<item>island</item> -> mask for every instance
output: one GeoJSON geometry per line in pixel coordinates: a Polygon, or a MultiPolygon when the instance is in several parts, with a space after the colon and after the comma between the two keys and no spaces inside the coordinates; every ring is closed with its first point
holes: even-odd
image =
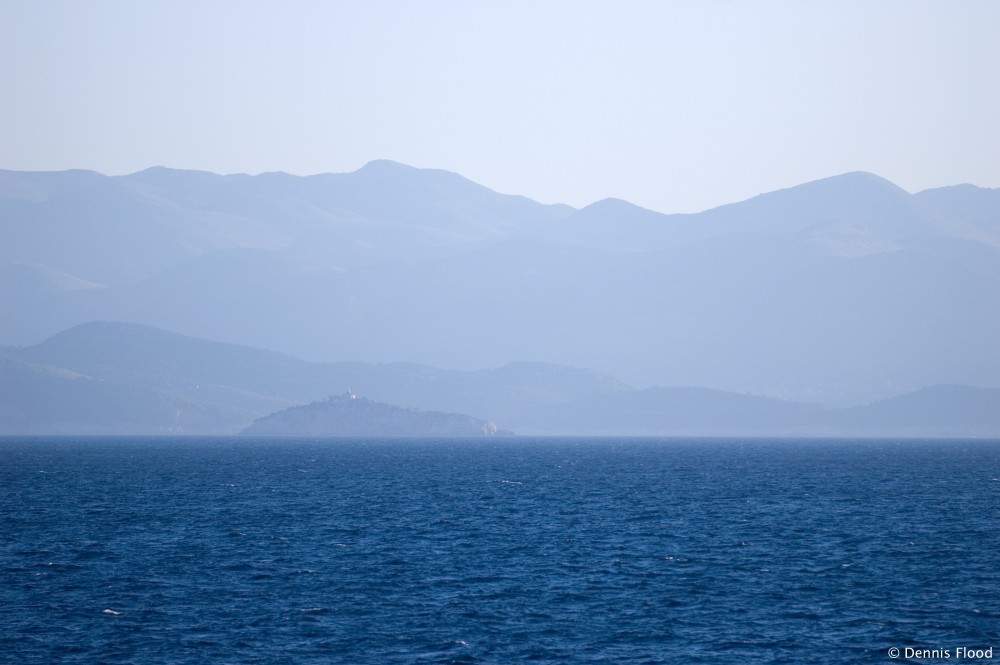
{"type": "Polygon", "coordinates": [[[464,437],[509,436],[514,433],[500,428],[491,422],[461,414],[419,410],[372,401],[349,391],[343,395],[332,396],[325,400],[288,408],[257,419],[239,433],[248,436],[356,437],[464,437]]]}

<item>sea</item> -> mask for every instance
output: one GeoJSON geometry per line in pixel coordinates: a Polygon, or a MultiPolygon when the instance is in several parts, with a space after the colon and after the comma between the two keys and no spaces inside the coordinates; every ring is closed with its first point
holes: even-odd
{"type": "Polygon", "coordinates": [[[0,439],[0,663],[324,663],[980,663],[1000,661],[1000,442],[996,440],[913,440],[534,438],[436,440],[65,437],[11,438],[0,439]]]}

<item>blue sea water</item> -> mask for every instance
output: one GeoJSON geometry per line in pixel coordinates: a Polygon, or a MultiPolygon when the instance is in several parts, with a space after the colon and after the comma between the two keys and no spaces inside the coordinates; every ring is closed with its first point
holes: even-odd
{"type": "MultiPolygon", "coordinates": [[[[956,659],[956,648],[993,649],[1000,661],[1000,441],[645,440],[641,439],[318,440],[34,438],[0,441],[0,662],[17,663],[889,663],[889,648],[950,649],[951,662],[985,662],[956,659]]],[[[898,662],[943,662],[939,659],[904,658],[898,662]]]]}

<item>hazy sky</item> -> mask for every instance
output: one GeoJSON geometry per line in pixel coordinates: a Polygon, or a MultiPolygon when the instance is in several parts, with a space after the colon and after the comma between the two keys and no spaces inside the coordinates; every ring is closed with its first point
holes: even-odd
{"type": "Polygon", "coordinates": [[[664,212],[693,211],[845,171],[867,169],[911,191],[961,182],[1000,187],[1000,2],[992,0],[735,1],[527,2],[417,1],[297,2],[0,0],[0,168],[34,170],[85,168],[118,175],[157,165],[231,173],[281,170],[297,174],[350,171],[377,157],[455,171],[499,191],[580,206],[612,195],[664,212]]]}

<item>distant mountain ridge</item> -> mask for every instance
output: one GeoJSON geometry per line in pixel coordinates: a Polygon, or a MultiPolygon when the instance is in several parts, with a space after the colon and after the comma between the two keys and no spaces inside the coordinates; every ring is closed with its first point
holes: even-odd
{"type": "Polygon", "coordinates": [[[469,370],[530,358],[554,365],[595,368],[634,386],[704,385],[723,390],[837,405],[859,404],[942,383],[1000,387],[1000,191],[963,185],[910,194],[874,174],[847,173],[694,214],[665,215],[618,200],[603,200],[579,210],[494,192],[453,173],[378,161],[351,173],[301,177],[285,174],[225,175],[158,168],[111,178],[90,172],[0,173],[0,344],[29,345],[81,323],[97,320],[129,321],[200,337],[271,349],[311,360],[375,363],[393,361],[469,370]]]}
{"type": "Polygon", "coordinates": [[[450,172],[417,169],[385,160],[371,163],[353,173],[299,177],[281,173],[226,175],[155,167],[126,176],[105,177],[93,172],[0,172],[0,210],[6,247],[0,249],[0,260],[48,264],[91,281],[114,284],[149,276],[151,269],[161,269],[209,252],[231,249],[254,249],[285,252],[304,260],[335,266],[358,266],[400,257],[415,258],[414,252],[495,238],[513,224],[530,224],[562,218],[572,210],[567,206],[546,206],[522,197],[498,194],[450,172]],[[91,258],[107,258],[106,264],[79,260],[82,249],[89,250],[91,258]],[[321,259],[310,250],[317,245],[336,254],[321,259]],[[157,246],[139,243],[139,232],[159,241],[157,246]],[[98,241],[102,238],[116,238],[120,245],[114,248],[98,241]],[[51,241],[55,236],[74,243],[56,247],[51,241]],[[124,249],[134,256],[127,262],[124,249]]]}
{"type": "Polygon", "coordinates": [[[335,436],[476,435],[488,421],[519,434],[693,436],[1000,436],[1000,390],[938,385],[860,407],[841,409],[704,388],[688,387],[634,389],[607,375],[587,370],[529,362],[512,363],[496,369],[465,372],[410,364],[311,363],[270,351],[204,340],[132,324],[95,322],[75,327],[32,347],[0,349],[0,434],[232,434],[238,433],[335,436]],[[349,389],[372,406],[363,414],[327,397],[349,389]],[[470,414],[445,418],[439,414],[470,414]]]}
{"type": "MultiPolygon", "coordinates": [[[[71,328],[31,347],[4,350],[7,358],[38,373],[57,371],[74,391],[82,388],[77,378],[91,384],[158,396],[155,401],[177,401],[240,416],[238,421],[221,420],[216,431],[234,433],[254,419],[291,406],[305,404],[351,389],[362,396],[408,408],[468,413],[494,420],[507,427],[506,420],[550,404],[631,389],[612,377],[595,372],[540,363],[518,362],[494,369],[464,372],[404,363],[374,364],[351,362],[325,364],[307,362],[284,354],[238,345],[208,341],[135,324],[107,322],[92,322],[71,328]]],[[[32,404],[22,403],[18,376],[1,376],[0,385],[12,410],[32,411],[34,403],[44,401],[42,392],[32,404]]],[[[161,417],[149,427],[171,430],[173,410],[169,418],[161,417]]],[[[54,395],[64,388],[51,388],[54,395]]],[[[127,419],[123,413],[114,418],[127,419]]]]}

